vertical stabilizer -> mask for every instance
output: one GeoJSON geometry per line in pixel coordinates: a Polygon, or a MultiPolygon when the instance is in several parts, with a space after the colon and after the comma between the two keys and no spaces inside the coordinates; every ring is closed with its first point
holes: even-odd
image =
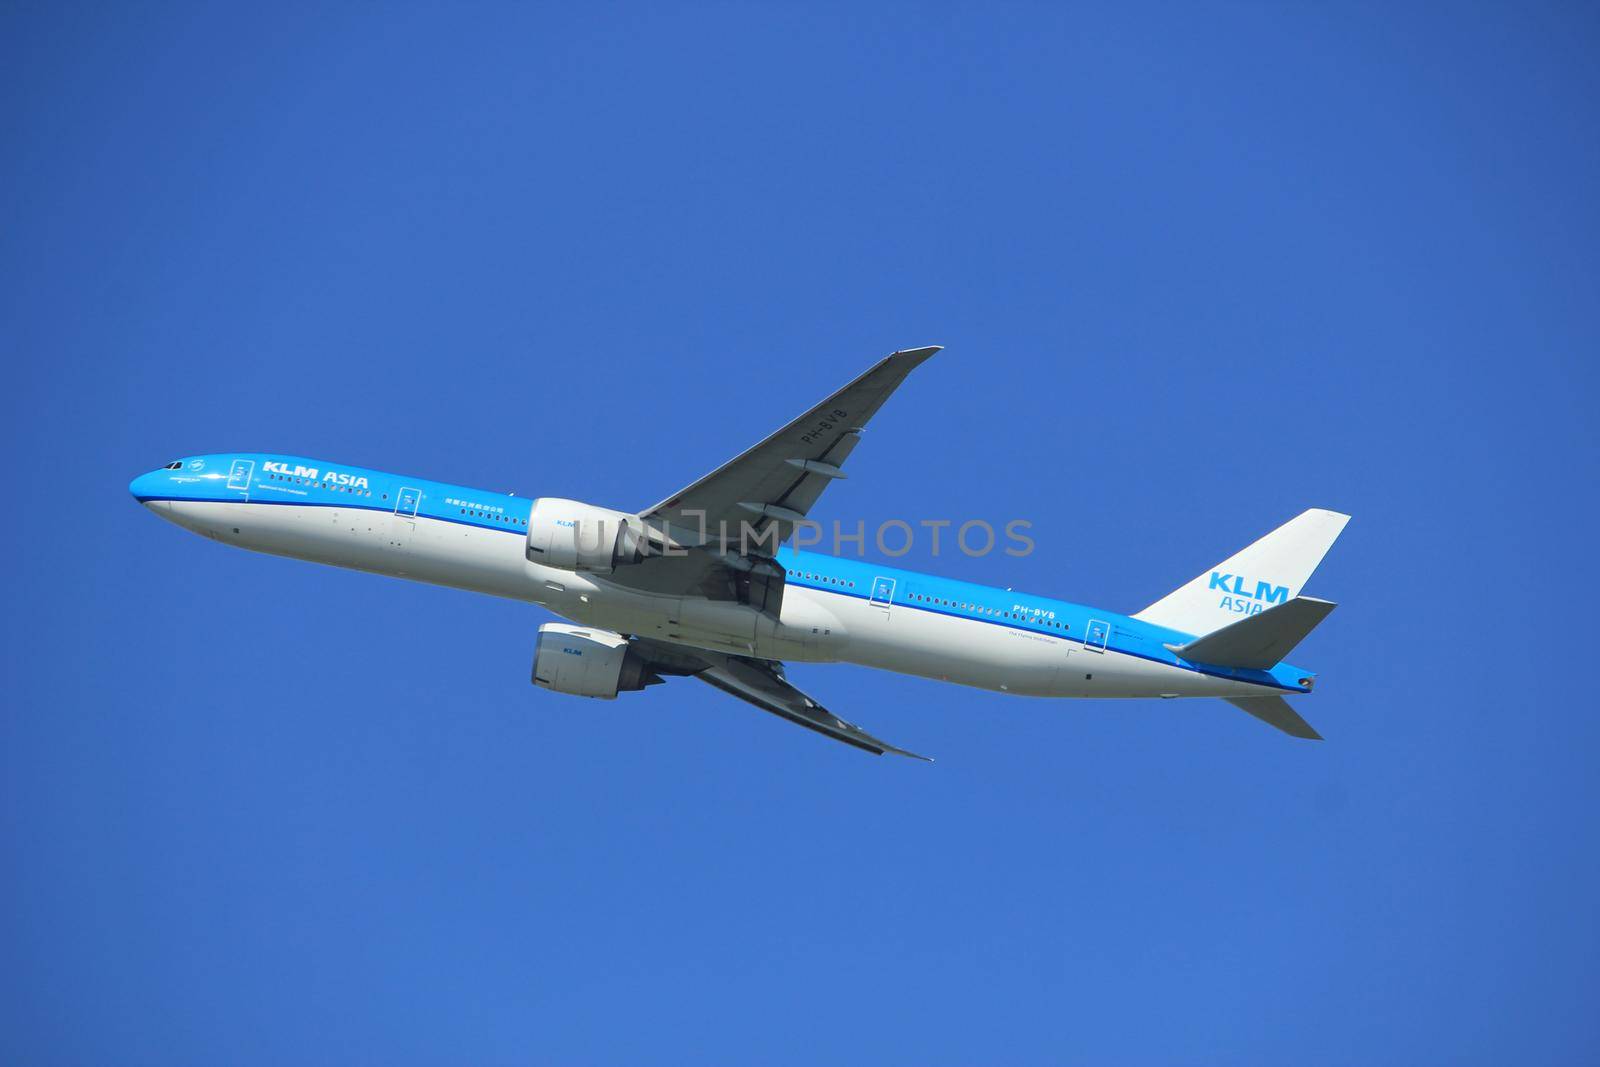
{"type": "Polygon", "coordinates": [[[1137,619],[1194,635],[1204,635],[1240,619],[1294,599],[1298,595],[1349,520],[1349,516],[1324,509],[1308,510],[1135,615],[1137,619]]]}

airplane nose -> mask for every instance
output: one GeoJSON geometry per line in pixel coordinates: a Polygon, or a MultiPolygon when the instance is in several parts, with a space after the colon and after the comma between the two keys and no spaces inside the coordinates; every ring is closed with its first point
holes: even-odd
{"type": "Polygon", "coordinates": [[[161,494],[165,482],[160,476],[164,471],[143,474],[132,480],[129,485],[129,491],[133,497],[148,508],[154,509],[165,502],[153,499],[161,494]]]}

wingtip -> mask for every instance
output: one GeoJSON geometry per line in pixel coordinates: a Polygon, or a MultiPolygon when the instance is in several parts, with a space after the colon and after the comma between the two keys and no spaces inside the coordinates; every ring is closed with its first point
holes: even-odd
{"type": "Polygon", "coordinates": [[[943,349],[943,345],[933,345],[897,350],[892,356],[915,360],[919,363],[926,360],[943,349]]]}
{"type": "Polygon", "coordinates": [[[1307,514],[1315,514],[1330,522],[1338,524],[1341,530],[1352,519],[1351,515],[1334,509],[1322,508],[1307,508],[1307,514]]]}

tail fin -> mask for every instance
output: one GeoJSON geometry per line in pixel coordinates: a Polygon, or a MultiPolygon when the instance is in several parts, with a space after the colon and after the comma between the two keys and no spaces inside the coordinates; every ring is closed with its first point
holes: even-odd
{"type": "Polygon", "coordinates": [[[1347,523],[1350,516],[1324,509],[1310,509],[1135,615],[1137,619],[1195,635],[1205,635],[1242,617],[1295,598],[1347,523]]]}

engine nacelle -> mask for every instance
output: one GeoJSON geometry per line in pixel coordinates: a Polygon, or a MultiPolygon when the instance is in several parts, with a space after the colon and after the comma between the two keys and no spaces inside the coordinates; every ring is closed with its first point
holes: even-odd
{"type": "Polygon", "coordinates": [[[622,635],[606,630],[550,622],[539,627],[531,679],[535,685],[566,694],[613,700],[622,691],[637,691],[662,681],[622,635]]]}
{"type": "Polygon", "coordinates": [[[526,557],[531,562],[570,571],[610,573],[616,566],[638,562],[644,555],[643,526],[626,514],[567,499],[539,498],[534,501],[528,522],[526,557]]]}

